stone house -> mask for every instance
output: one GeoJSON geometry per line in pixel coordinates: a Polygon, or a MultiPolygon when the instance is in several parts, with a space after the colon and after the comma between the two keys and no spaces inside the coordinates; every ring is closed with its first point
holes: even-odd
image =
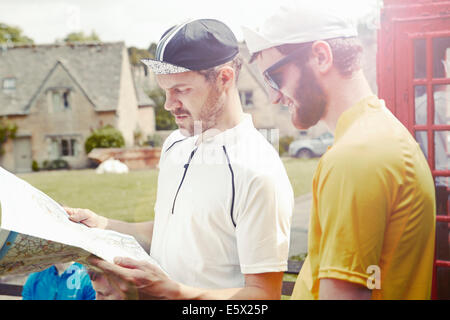
{"type": "Polygon", "coordinates": [[[154,132],[155,124],[153,102],[146,96],[131,72],[127,50],[123,42],[112,43],[60,44],[19,46],[4,48],[0,53],[0,117],[18,125],[17,139],[7,141],[4,147],[5,153],[0,158],[0,165],[6,169],[15,172],[30,171],[33,159],[41,166],[45,160],[65,159],[72,168],[84,168],[89,162],[84,150],[84,142],[93,130],[108,124],[122,131],[127,148],[134,145],[136,132],[140,132],[145,136],[154,132]]]}

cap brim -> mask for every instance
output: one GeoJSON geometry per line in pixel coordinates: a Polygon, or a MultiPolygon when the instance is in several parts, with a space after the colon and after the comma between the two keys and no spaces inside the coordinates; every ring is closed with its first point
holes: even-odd
{"type": "Polygon", "coordinates": [[[268,40],[259,32],[255,30],[253,30],[245,26],[241,26],[241,30],[242,30],[247,47],[250,53],[251,54],[270,48],[277,45],[272,42],[268,40]]]}
{"type": "Polygon", "coordinates": [[[190,71],[192,71],[188,69],[183,67],[174,65],[169,63],[157,60],[151,59],[141,59],[141,62],[148,66],[155,74],[173,74],[186,72],[190,71]]]}

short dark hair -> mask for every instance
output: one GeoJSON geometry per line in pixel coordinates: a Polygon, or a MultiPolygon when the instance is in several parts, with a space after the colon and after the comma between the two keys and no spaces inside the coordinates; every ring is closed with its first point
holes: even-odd
{"type": "MultiPolygon", "coordinates": [[[[357,37],[349,37],[347,38],[336,38],[324,40],[330,45],[333,55],[333,63],[342,76],[350,76],[357,70],[361,69],[361,64],[363,49],[361,42],[357,37]]],[[[313,41],[308,43],[285,44],[274,47],[280,52],[285,55],[289,54],[302,46],[308,45],[312,45],[313,41]]],[[[261,51],[252,54],[249,63],[252,63],[261,53],[261,51]]]]}
{"type": "Polygon", "coordinates": [[[240,55],[238,54],[230,61],[218,66],[213,67],[208,69],[196,71],[198,73],[204,76],[207,81],[210,82],[214,81],[217,77],[219,69],[224,66],[228,65],[232,67],[234,69],[235,73],[235,83],[237,83],[242,65],[243,61],[240,55]]]}

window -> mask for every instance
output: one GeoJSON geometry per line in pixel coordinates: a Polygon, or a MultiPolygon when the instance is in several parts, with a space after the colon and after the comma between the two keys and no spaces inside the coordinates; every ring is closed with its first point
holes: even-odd
{"type": "Polygon", "coordinates": [[[300,137],[307,137],[308,131],[306,130],[301,130],[298,132],[299,136],[300,137]]]}
{"type": "Polygon", "coordinates": [[[14,78],[4,78],[3,81],[2,86],[3,90],[8,91],[12,91],[16,89],[16,79],[14,78]]]}
{"type": "Polygon", "coordinates": [[[51,144],[50,150],[51,154],[51,158],[55,159],[58,158],[65,156],[77,156],[78,154],[78,144],[77,139],[68,137],[58,137],[52,139],[51,144]]]}
{"type": "Polygon", "coordinates": [[[61,139],[60,142],[60,155],[63,156],[76,156],[76,147],[77,141],[74,139],[61,139]]]}
{"type": "Polygon", "coordinates": [[[427,74],[427,71],[426,66],[427,68],[426,59],[427,61],[426,52],[426,39],[415,39],[413,43],[414,45],[414,78],[417,79],[422,78],[426,78],[427,74]]]}
{"type": "Polygon", "coordinates": [[[53,107],[54,111],[62,111],[70,109],[70,101],[69,97],[70,95],[70,91],[68,90],[56,90],[52,91],[52,99],[53,107]]]}
{"type": "Polygon", "coordinates": [[[249,90],[244,90],[246,91],[241,91],[239,92],[242,105],[245,107],[249,108],[253,107],[253,91],[249,90]]]}

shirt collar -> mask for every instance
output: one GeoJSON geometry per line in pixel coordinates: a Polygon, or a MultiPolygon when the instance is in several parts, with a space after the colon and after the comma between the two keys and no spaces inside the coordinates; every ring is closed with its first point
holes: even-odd
{"type": "Polygon", "coordinates": [[[367,107],[374,108],[380,108],[382,105],[380,101],[376,95],[371,95],[362,99],[356,103],[351,107],[342,113],[337,122],[334,138],[335,142],[336,142],[344,135],[347,130],[367,109],[367,107]]]}
{"type": "Polygon", "coordinates": [[[201,144],[208,145],[225,145],[234,144],[245,132],[249,130],[254,129],[252,118],[250,114],[244,113],[242,117],[240,122],[234,127],[228,129],[217,134],[213,136],[204,138],[201,144]]]}

